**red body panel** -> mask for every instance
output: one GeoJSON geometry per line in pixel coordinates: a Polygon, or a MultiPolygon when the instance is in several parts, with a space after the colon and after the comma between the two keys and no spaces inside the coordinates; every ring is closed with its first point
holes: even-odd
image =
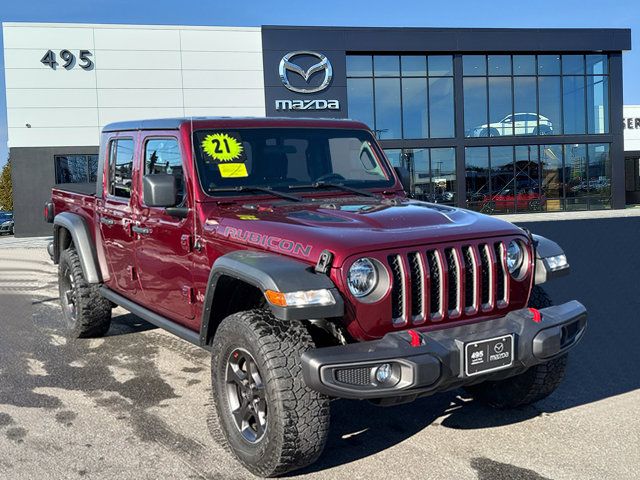
{"type": "MultiPolygon", "coordinates": [[[[190,121],[184,121],[178,130],[132,132],[136,139],[131,198],[127,203],[104,194],[94,197],[53,188],[55,212],[71,211],[82,216],[90,227],[96,243],[102,274],[108,287],[146,307],[194,330],[199,330],[205,293],[212,263],[220,256],[239,249],[265,250],[315,264],[325,248],[335,254],[330,276],[344,297],[346,309],[344,323],[351,335],[358,340],[377,338],[390,331],[412,327],[411,322],[398,328],[392,325],[389,293],[375,304],[364,304],[351,297],[345,284],[346,269],[359,257],[365,255],[384,260],[389,252],[411,252],[434,246],[466,245],[493,238],[519,238],[527,242],[520,229],[504,221],[464,210],[448,208],[407,199],[398,180],[390,190],[376,191],[378,198],[359,197],[347,192],[326,191],[298,192],[306,201],[295,203],[265,195],[249,195],[210,197],[200,187],[192,155],[190,121]],[[180,140],[185,188],[190,215],[184,220],[169,216],[163,210],[146,207],[141,198],[143,149],[145,137],[174,136],[180,140]],[[152,235],[144,236],[133,233],[130,226],[151,226],[152,235]],[[104,215],[115,220],[109,227],[100,221],[104,215]],[[203,246],[199,251],[192,247],[196,241],[203,246]]],[[[192,129],[260,127],[290,127],[367,129],[359,122],[321,120],[249,119],[194,120],[192,129]]],[[[499,311],[480,312],[432,323],[433,328],[488,319],[526,305],[532,280],[531,264],[525,279],[509,283],[509,305],[499,311]]],[[[131,137],[132,133],[103,133],[100,156],[108,156],[107,142],[116,135],[131,137]]],[[[103,179],[107,178],[108,162],[104,162],[105,168],[103,179]]]]}

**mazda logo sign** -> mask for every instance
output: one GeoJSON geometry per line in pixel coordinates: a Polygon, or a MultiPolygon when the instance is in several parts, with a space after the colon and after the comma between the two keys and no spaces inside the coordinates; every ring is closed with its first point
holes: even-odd
{"type": "Polygon", "coordinates": [[[298,93],[303,93],[307,94],[322,91],[328,87],[332,79],[333,74],[331,64],[326,56],[316,52],[302,50],[298,51],[290,52],[283,56],[279,65],[279,75],[285,87],[291,91],[298,93]],[[307,84],[313,74],[324,70],[324,79],[318,86],[305,88],[296,87],[291,84],[288,78],[288,72],[292,72],[301,76],[307,84]],[[320,61],[306,70],[290,60],[297,56],[309,56],[317,58],[320,61]]]}

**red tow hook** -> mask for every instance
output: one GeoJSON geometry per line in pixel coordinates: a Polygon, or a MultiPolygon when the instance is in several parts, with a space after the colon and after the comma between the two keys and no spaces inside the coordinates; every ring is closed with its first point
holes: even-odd
{"type": "Polygon", "coordinates": [[[541,312],[537,309],[533,308],[528,308],[529,312],[531,312],[533,316],[532,320],[536,323],[540,323],[542,320],[542,316],[541,312]]]}
{"type": "Polygon", "coordinates": [[[422,336],[416,331],[412,329],[407,331],[411,338],[410,346],[414,347],[418,347],[422,345],[422,336]]]}

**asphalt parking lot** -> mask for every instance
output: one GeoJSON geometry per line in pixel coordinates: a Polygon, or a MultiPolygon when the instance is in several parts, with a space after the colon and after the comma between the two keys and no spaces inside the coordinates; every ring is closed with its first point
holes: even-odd
{"type": "MultiPolygon", "coordinates": [[[[590,313],[588,334],[570,357],[568,377],[554,395],[534,406],[508,412],[495,411],[474,402],[459,391],[419,400],[413,404],[383,409],[361,402],[339,400],[332,403],[332,429],[325,453],[316,464],[299,473],[301,478],[354,479],[568,479],[639,478],[640,450],[640,300],[638,276],[640,269],[640,217],[606,218],[522,223],[533,231],[554,239],[564,246],[574,273],[548,286],[556,303],[574,298],[584,302],[590,313]]],[[[0,478],[23,479],[46,478],[196,478],[235,479],[252,477],[210,439],[207,427],[209,373],[208,354],[118,309],[108,337],[68,342],[61,334],[55,270],[40,241],[0,240],[0,478]]]]}

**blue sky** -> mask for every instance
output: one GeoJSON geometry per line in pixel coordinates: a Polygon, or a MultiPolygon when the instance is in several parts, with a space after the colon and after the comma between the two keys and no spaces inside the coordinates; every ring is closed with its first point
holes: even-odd
{"type": "MultiPolygon", "coordinates": [[[[16,1],[4,0],[0,9],[0,21],[95,23],[258,26],[267,24],[306,25],[458,27],[493,27],[512,28],[527,27],[570,28],[632,28],[632,51],[624,54],[624,104],[640,104],[640,6],[637,0],[620,1],[616,0],[540,0],[520,2],[491,2],[475,0],[439,1],[423,0],[396,1],[354,0],[324,0],[315,2],[283,0],[251,0],[222,2],[190,0],[40,0],[16,1]]],[[[0,55],[0,165],[4,164],[7,157],[7,133],[3,59],[0,55]]]]}

